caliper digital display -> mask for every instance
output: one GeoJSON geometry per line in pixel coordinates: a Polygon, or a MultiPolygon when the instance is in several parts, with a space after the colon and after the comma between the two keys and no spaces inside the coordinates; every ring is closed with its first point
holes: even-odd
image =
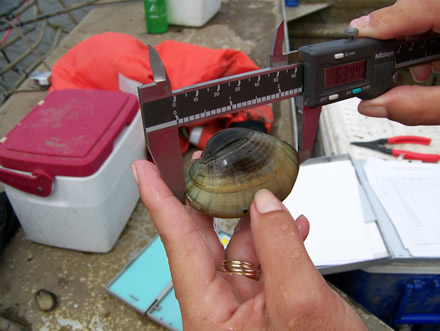
{"type": "Polygon", "coordinates": [[[304,105],[308,107],[313,108],[357,96],[362,99],[369,99],[379,96],[393,87],[393,76],[395,72],[415,65],[432,61],[440,57],[440,35],[431,35],[412,40],[379,40],[368,38],[351,38],[336,40],[300,47],[299,52],[300,59],[304,67],[304,105]]]}
{"type": "Polygon", "coordinates": [[[325,69],[325,88],[330,88],[347,84],[359,81],[364,81],[366,78],[366,59],[361,61],[353,62],[342,65],[337,66],[328,68],[325,69]]]}
{"type": "Polygon", "coordinates": [[[319,107],[327,104],[356,96],[364,99],[368,99],[384,93],[392,87],[395,64],[395,40],[384,41],[367,38],[354,38],[337,40],[300,47],[299,51],[303,60],[304,70],[304,105],[311,108],[319,107]]]}

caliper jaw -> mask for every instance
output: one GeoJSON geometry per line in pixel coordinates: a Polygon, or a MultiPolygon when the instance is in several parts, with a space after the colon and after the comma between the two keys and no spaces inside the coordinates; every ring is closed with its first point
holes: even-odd
{"type": "MultiPolygon", "coordinates": [[[[152,131],[147,128],[144,131],[147,148],[152,159],[159,169],[162,178],[180,202],[185,203],[185,185],[184,168],[179,136],[178,126],[171,126],[152,131]]],[[[144,121],[152,113],[156,111],[160,111],[160,109],[148,109],[148,102],[158,99],[171,96],[172,94],[171,83],[158,53],[151,45],[148,44],[150,64],[153,74],[153,83],[138,87],[139,100],[141,105],[142,117],[144,121]]],[[[144,128],[146,127],[144,122],[144,128]]]]}
{"type": "MultiPolygon", "coordinates": [[[[295,103],[297,110],[296,114],[293,115],[297,117],[297,121],[294,121],[294,125],[300,126],[295,130],[297,134],[296,140],[298,147],[299,158],[301,163],[311,157],[313,152],[314,144],[319,124],[319,120],[321,111],[321,107],[315,108],[310,108],[303,105],[303,95],[295,96],[295,103]]],[[[274,34],[272,53],[270,57],[270,65],[274,68],[289,64],[302,62],[301,59],[301,54],[297,51],[290,52],[285,54],[283,51],[283,46],[285,33],[284,28],[284,20],[276,28],[274,34]]]]}

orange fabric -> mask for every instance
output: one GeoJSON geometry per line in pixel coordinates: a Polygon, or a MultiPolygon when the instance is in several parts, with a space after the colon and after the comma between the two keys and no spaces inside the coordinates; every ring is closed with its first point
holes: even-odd
{"type": "MultiPolygon", "coordinates": [[[[148,47],[136,38],[127,34],[108,32],[93,36],[79,43],[56,62],[52,70],[52,84],[50,91],[62,89],[78,88],[82,89],[119,90],[119,73],[130,79],[143,84],[152,83],[153,77],[149,62],[148,47]]],[[[250,58],[240,51],[229,49],[214,49],[173,41],[164,41],[155,47],[159,54],[167,72],[173,90],[187,86],[211,80],[255,70],[260,69],[250,58]]],[[[225,115],[223,122],[225,128],[233,121],[237,121],[249,119],[263,120],[269,133],[273,118],[271,106],[262,106],[239,113],[225,115]]],[[[187,143],[182,142],[182,148],[186,150],[187,143]]]]}
{"type": "Polygon", "coordinates": [[[141,82],[152,82],[152,76],[148,60],[148,47],[135,38],[128,35],[117,33],[102,33],[104,34],[95,35],[81,42],[71,49],[54,64],[52,71],[52,84],[50,91],[61,89],[70,89],[74,88],[108,90],[119,91],[118,73],[122,73],[128,78],[141,82]]]}

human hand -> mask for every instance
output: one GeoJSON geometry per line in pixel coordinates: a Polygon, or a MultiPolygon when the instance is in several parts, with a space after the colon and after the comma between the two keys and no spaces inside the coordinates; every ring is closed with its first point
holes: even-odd
{"type": "Polygon", "coordinates": [[[266,190],[257,193],[250,210],[250,217],[240,221],[225,252],[213,228],[212,218],[205,216],[188,206],[184,206],[175,198],[161,178],[157,167],[148,161],[136,161],[133,165],[133,174],[139,186],[141,198],[148,209],[166,249],[176,295],[180,305],[184,330],[259,330],[314,329],[365,329],[356,313],[333,291],[329,287],[314,266],[305,249],[303,242],[308,233],[309,225],[305,217],[301,216],[295,221],[284,206],[273,194],[266,190]],[[224,259],[248,261],[255,266],[261,266],[262,274],[258,281],[243,276],[221,272],[221,264],[224,259]]]}
{"type": "MultiPolygon", "coordinates": [[[[359,37],[369,37],[379,39],[406,38],[430,32],[440,33],[440,1],[424,0],[397,0],[394,5],[377,10],[368,15],[351,21],[350,26],[359,28],[359,37]]],[[[358,109],[361,114],[374,117],[384,117],[407,125],[440,124],[440,86],[433,86],[425,87],[417,85],[413,86],[399,86],[374,99],[362,101],[359,105],[358,109]]],[[[431,71],[440,72],[440,60],[412,67],[410,71],[415,81],[421,82],[427,79],[431,71]]]]}

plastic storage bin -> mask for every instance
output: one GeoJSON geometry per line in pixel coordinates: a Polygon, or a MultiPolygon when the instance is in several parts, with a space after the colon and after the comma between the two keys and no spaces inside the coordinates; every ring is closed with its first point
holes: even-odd
{"type": "Polygon", "coordinates": [[[326,276],[327,279],[362,305],[372,313],[391,326],[396,327],[403,324],[416,325],[427,325],[440,324],[440,274],[436,271],[427,273],[415,263],[408,263],[408,267],[403,268],[388,266],[381,266],[326,276]]]}
{"type": "Polygon", "coordinates": [[[219,0],[167,0],[168,22],[170,24],[188,26],[196,27],[200,27],[207,23],[218,11],[220,9],[221,1],[219,0]]]}
{"type": "Polygon", "coordinates": [[[41,102],[0,141],[0,179],[5,185],[5,190],[27,238],[35,242],[65,248],[93,252],[106,252],[111,250],[128,220],[139,198],[138,189],[132,177],[130,167],[132,162],[137,159],[145,158],[145,145],[137,97],[121,92],[81,90],[64,90],[53,92],[41,102]]]}

